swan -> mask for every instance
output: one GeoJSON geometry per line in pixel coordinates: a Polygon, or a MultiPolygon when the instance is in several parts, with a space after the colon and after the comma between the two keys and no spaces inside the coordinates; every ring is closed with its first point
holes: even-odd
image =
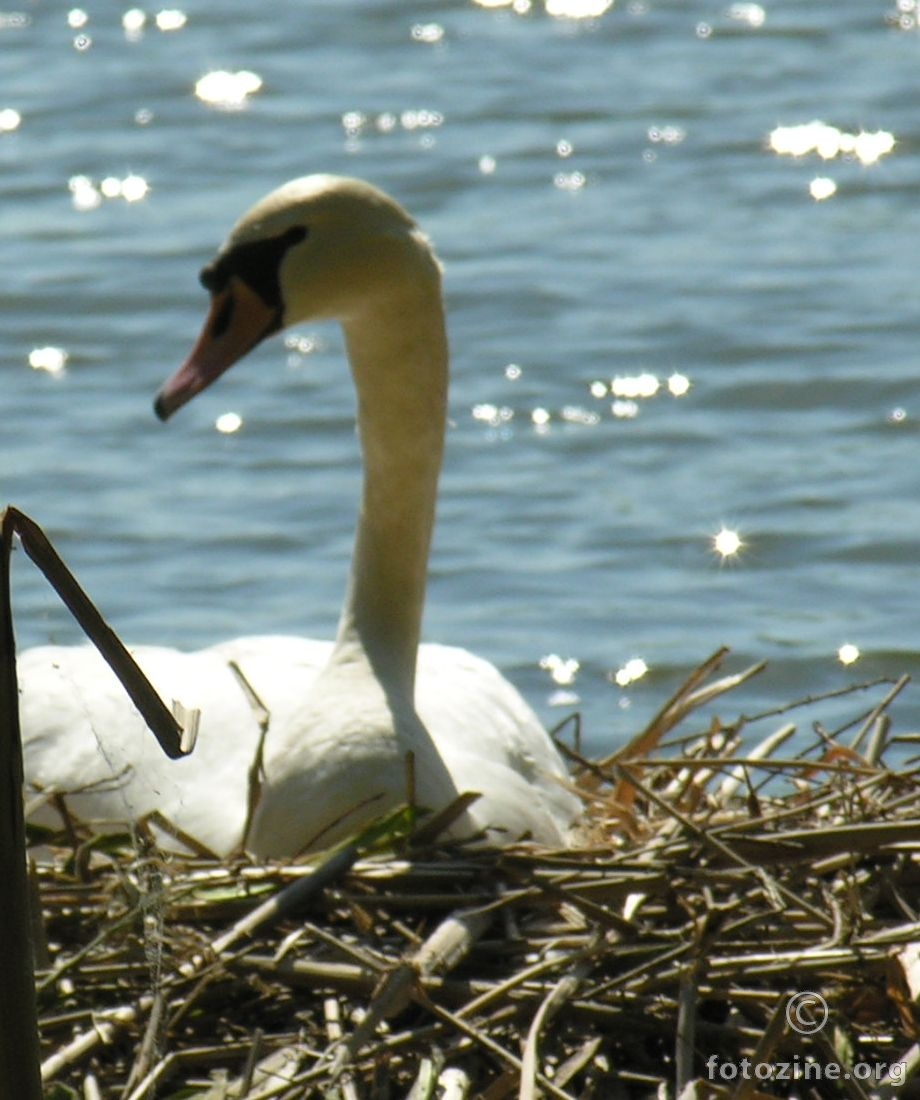
{"type": "MultiPolygon", "coordinates": [[[[316,174],[292,181],[266,195],[241,218],[200,279],[211,295],[210,310],[192,353],[156,396],[155,412],[164,421],[264,339],[291,324],[335,319],[341,324],[354,383],[364,476],[349,583],[334,642],[282,636],[241,637],[193,653],[146,645],[131,651],[163,697],[201,711],[195,751],[176,762],[165,758],[109,669],[92,647],[39,646],[22,653],[18,667],[27,795],[63,791],[69,812],[98,828],[137,821],[155,812],[220,857],[244,847],[258,857],[285,857],[337,843],[407,800],[436,812],[469,791],[479,796],[451,826],[451,833],[496,845],[527,838],[554,847],[568,843],[580,809],[558,752],[531,708],[493,665],[459,648],[419,643],[429,550],[445,434],[448,356],[439,264],[427,239],[401,205],[367,182],[316,174]],[[250,773],[258,756],[262,767],[253,808],[250,773]],[[265,709],[263,725],[252,692],[265,709]]],[[[53,800],[45,798],[43,814],[52,814],[53,800]]]]}

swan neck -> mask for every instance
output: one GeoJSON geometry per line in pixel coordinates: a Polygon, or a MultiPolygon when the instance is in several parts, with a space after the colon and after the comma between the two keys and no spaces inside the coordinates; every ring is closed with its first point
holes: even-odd
{"type": "Polygon", "coordinates": [[[438,483],[444,444],[448,366],[446,337],[439,288],[432,294],[402,302],[350,321],[343,326],[358,398],[358,427],[364,467],[364,479],[350,581],[335,650],[339,659],[367,661],[392,702],[411,708],[438,483]]]}

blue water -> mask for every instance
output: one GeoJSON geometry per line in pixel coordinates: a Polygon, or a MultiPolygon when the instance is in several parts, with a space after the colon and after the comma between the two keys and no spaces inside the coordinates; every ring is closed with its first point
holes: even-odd
{"type": "MultiPolygon", "coordinates": [[[[765,657],[770,670],[719,713],[760,709],[876,676],[917,671],[920,636],[920,452],[918,386],[920,191],[916,10],[850,0],[820,5],[791,0],[753,7],[651,0],[617,4],[595,19],[553,18],[538,0],[525,12],[464,2],[187,3],[181,28],[158,30],[151,8],[142,33],[126,35],[122,8],[103,3],[80,10],[26,1],[0,17],[0,327],[2,496],[39,520],[124,639],[193,647],[232,634],[275,631],[331,634],[346,575],[359,470],[340,335],[325,326],[270,341],[165,427],[152,417],[151,396],[189,351],[207,304],[195,277],[239,213],[273,185],[314,170],[360,175],[391,191],[424,224],[444,261],[453,353],[452,417],[426,618],[427,638],[466,646],[496,661],[551,722],[573,709],[554,694],[577,694],[592,748],[620,744],[710,650],[729,644],[732,670],[765,657]],[[890,131],[896,145],[876,162],[782,156],[767,148],[770,131],[815,119],[849,133],[890,131]],[[194,94],[198,78],[216,70],[253,70],[263,83],[239,110],[210,106],[194,94]],[[613,401],[611,379],[647,373],[660,381],[657,395],[613,401]],[[99,197],[102,181],[135,176],[150,188],[140,201],[99,197]],[[540,663],[550,653],[581,663],[573,684],[557,684],[540,663]],[[740,533],[744,549],[722,562],[710,541],[723,525],[740,533]],[[67,353],[63,371],[33,369],[29,355],[48,345],[67,353]],[[624,689],[610,679],[633,656],[647,662],[649,674],[624,689]],[[816,176],[834,180],[836,193],[820,202],[808,193],[816,176]],[[214,422],[228,410],[243,418],[239,432],[220,434],[214,422]],[[859,647],[860,661],[844,669],[837,652],[845,642],[859,647]],[[673,375],[690,381],[684,397],[667,392],[673,375]]],[[[77,630],[32,568],[16,563],[16,611],[20,644],[78,640],[77,630]]],[[[916,689],[894,709],[900,733],[920,720],[916,689]]],[[[860,710],[852,698],[820,712],[829,721],[860,710]]]]}

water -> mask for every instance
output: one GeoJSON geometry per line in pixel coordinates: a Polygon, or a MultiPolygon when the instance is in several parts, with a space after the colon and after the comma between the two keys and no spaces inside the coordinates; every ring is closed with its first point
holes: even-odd
{"type": "MultiPolygon", "coordinates": [[[[165,427],[152,418],[151,396],[189,350],[206,306],[195,276],[241,211],[273,185],[314,170],[361,175],[393,192],[430,232],[445,263],[454,368],[450,430],[426,621],[426,637],[466,646],[496,661],[551,722],[572,708],[550,705],[555,692],[577,693],[592,748],[621,743],[710,650],[731,645],[731,669],[765,657],[770,670],[722,713],[766,707],[870,677],[916,671],[920,580],[916,294],[920,168],[915,88],[920,45],[915,8],[844,0],[832,5],[632,2],[584,20],[463,2],[241,3],[187,3],[182,26],[126,33],[121,8],[30,3],[0,16],[0,136],[2,495],[40,521],[124,639],[194,647],[231,634],[277,631],[330,635],[347,571],[358,477],[350,392],[338,332],[320,326],[265,345],[165,427]],[[818,119],[849,133],[890,131],[897,144],[874,164],[851,157],[781,156],[766,147],[771,131],[818,119]],[[263,85],[236,111],[206,104],[194,92],[201,76],[217,70],[256,72],[263,85]],[[614,377],[658,379],[653,398],[611,394],[614,377]],[[558,684],[539,662],[550,654],[581,663],[573,684],[558,684]],[[30,353],[47,345],[67,352],[63,371],[30,368],[30,353]],[[721,562],[711,539],[723,526],[739,532],[743,550],[721,562]],[[651,670],[625,689],[610,680],[634,656],[651,670]],[[99,196],[106,190],[133,176],[136,201],[99,196]],[[820,202],[808,194],[815,177],[834,180],[836,193],[820,202]],[[242,417],[241,430],[222,435],[214,424],[227,411],[242,417]],[[837,658],[846,642],[862,654],[848,669],[837,658]],[[668,379],[690,381],[684,397],[669,394],[668,379]]],[[[77,630],[33,569],[16,565],[16,611],[20,644],[78,640],[77,630]]],[[[902,733],[920,718],[915,690],[894,711],[902,733]]],[[[853,699],[820,712],[825,719],[858,711],[853,699]]]]}

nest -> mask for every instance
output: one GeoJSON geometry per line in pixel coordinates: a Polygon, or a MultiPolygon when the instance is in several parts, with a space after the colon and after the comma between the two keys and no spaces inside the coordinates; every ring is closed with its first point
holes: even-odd
{"type": "Polygon", "coordinates": [[[906,1096],[919,1063],[920,917],[920,784],[904,738],[891,737],[889,709],[904,681],[853,687],[856,718],[841,730],[796,731],[795,702],[757,719],[703,720],[703,710],[758,670],[718,678],[722,652],[698,669],[640,735],[609,759],[590,761],[567,749],[589,826],[579,848],[551,852],[522,844],[497,851],[440,845],[403,814],[317,862],[261,865],[168,855],[135,836],[57,840],[53,859],[32,866],[41,909],[38,987],[44,1079],[55,1096],[133,1100],[293,1100],[301,1098],[569,1098],[906,1096]],[[886,766],[885,755],[901,758],[898,771],[886,766]]]}

